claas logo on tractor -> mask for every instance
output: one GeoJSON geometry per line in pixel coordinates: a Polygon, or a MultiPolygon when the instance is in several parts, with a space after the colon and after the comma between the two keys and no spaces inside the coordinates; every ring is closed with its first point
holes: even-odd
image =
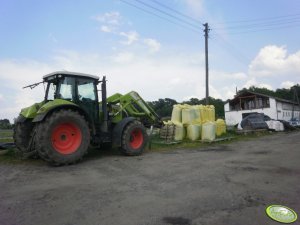
{"type": "Polygon", "coordinates": [[[39,155],[44,160],[54,165],[66,165],[78,162],[86,153],[90,145],[101,147],[102,146],[114,146],[119,148],[122,154],[133,156],[142,154],[148,139],[145,127],[160,124],[160,119],[151,107],[134,91],[124,95],[117,93],[107,98],[106,91],[106,78],[104,77],[100,80],[98,76],[80,73],[63,71],[58,71],[44,76],[41,82],[26,86],[25,88],[33,88],[42,83],[46,84],[45,98],[42,101],[26,108],[22,109],[15,123],[14,136],[15,143],[19,151],[25,156],[39,155]],[[100,91],[97,86],[101,84],[100,91]]]}

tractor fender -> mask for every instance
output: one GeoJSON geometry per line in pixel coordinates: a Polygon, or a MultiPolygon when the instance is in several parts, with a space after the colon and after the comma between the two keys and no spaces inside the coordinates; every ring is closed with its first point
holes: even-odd
{"type": "Polygon", "coordinates": [[[133,121],[137,119],[133,117],[126,117],[114,126],[113,130],[112,139],[113,146],[119,147],[121,146],[122,138],[123,131],[126,126],[133,121]]]}
{"type": "Polygon", "coordinates": [[[63,105],[59,105],[55,107],[54,107],[47,111],[36,115],[32,122],[40,122],[44,120],[47,116],[52,114],[55,111],[62,109],[70,109],[76,111],[77,111],[85,117],[85,118],[89,123],[92,129],[93,134],[95,134],[96,133],[94,124],[93,123],[91,119],[87,113],[81,108],[74,104],[61,104],[63,105]]]}
{"type": "Polygon", "coordinates": [[[20,114],[15,121],[15,125],[17,123],[23,123],[29,118],[27,118],[20,114]]]}

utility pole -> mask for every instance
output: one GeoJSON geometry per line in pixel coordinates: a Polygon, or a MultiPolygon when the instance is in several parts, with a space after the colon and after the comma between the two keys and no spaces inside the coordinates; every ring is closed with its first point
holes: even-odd
{"type": "Polygon", "coordinates": [[[206,74],[206,105],[210,104],[209,103],[209,77],[208,60],[208,34],[210,30],[208,24],[209,23],[206,23],[202,25],[206,28],[204,28],[205,38],[205,58],[206,74]]]}

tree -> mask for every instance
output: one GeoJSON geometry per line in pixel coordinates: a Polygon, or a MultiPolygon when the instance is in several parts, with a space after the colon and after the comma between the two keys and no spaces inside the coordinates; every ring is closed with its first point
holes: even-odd
{"type": "Polygon", "coordinates": [[[160,117],[167,117],[171,116],[173,107],[173,105],[178,104],[177,101],[169,98],[164,98],[166,99],[160,99],[157,101],[148,102],[148,103],[160,117]]]}
{"type": "Polygon", "coordinates": [[[7,119],[0,119],[0,129],[11,129],[12,127],[12,125],[11,125],[9,120],[7,119]]]}

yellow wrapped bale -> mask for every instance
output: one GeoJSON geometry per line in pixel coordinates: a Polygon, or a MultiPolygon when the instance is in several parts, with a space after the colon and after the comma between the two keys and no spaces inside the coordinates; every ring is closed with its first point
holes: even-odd
{"type": "Polygon", "coordinates": [[[216,134],[217,136],[221,136],[221,135],[226,133],[226,124],[224,120],[222,119],[218,119],[216,122],[216,134]]]}
{"type": "Polygon", "coordinates": [[[190,124],[189,126],[188,124],[187,131],[187,138],[193,141],[200,139],[201,133],[201,125],[199,124],[190,124]]]}
{"type": "Polygon", "coordinates": [[[213,105],[209,105],[208,107],[207,105],[208,111],[208,119],[209,121],[214,122],[215,120],[215,107],[213,105]]]}
{"type": "Polygon", "coordinates": [[[211,141],[215,140],[216,134],[216,126],[215,122],[207,122],[203,124],[202,127],[201,139],[203,140],[207,140],[211,141]]]}
{"type": "Polygon", "coordinates": [[[176,123],[178,124],[174,124],[176,125],[175,132],[174,140],[179,141],[183,140],[185,138],[186,134],[186,129],[183,125],[183,124],[176,123]]]}
{"type": "Polygon", "coordinates": [[[171,121],[174,123],[181,123],[182,121],[182,105],[181,105],[177,104],[179,105],[174,105],[173,108],[171,117],[171,121]]]}
{"type": "Polygon", "coordinates": [[[191,124],[195,122],[197,119],[197,109],[194,108],[190,106],[187,107],[182,109],[182,123],[185,125],[191,124]]]}
{"type": "Polygon", "coordinates": [[[199,106],[198,106],[200,111],[201,117],[201,122],[203,123],[210,122],[214,122],[215,120],[215,109],[213,105],[201,105],[199,106]]]}

